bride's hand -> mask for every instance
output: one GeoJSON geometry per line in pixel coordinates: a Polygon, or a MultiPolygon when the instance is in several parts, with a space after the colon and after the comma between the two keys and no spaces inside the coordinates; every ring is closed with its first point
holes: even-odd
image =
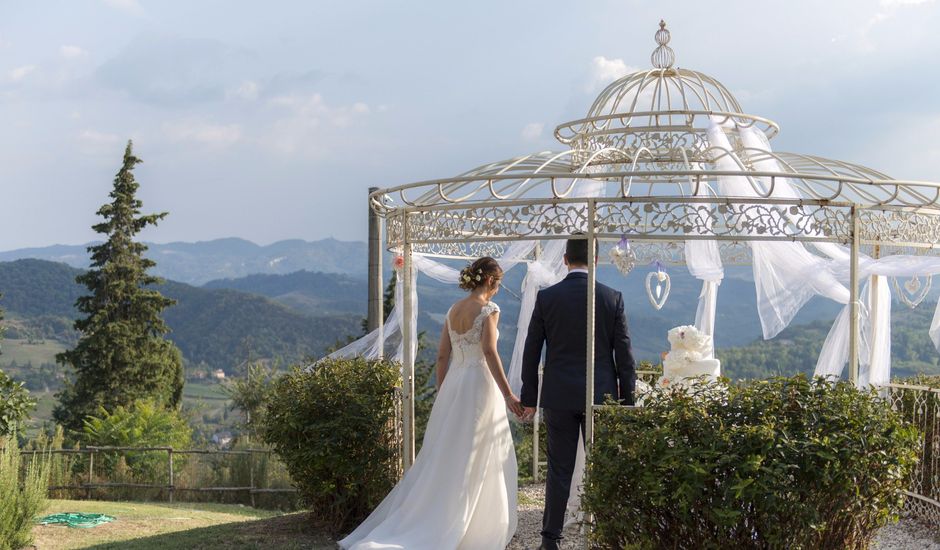
{"type": "Polygon", "coordinates": [[[520,400],[512,393],[510,393],[504,397],[506,404],[510,411],[518,417],[521,416],[524,410],[520,400]]]}

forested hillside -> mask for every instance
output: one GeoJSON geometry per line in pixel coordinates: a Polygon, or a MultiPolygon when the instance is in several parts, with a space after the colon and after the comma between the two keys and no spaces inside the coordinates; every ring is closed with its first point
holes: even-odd
{"type": "MultiPolygon", "coordinates": [[[[290,362],[308,355],[319,355],[329,346],[360,333],[366,298],[366,280],[355,276],[302,271],[285,275],[254,275],[242,278],[214,280],[202,288],[170,281],[161,290],[179,303],[166,311],[166,318],[173,332],[169,336],[184,353],[188,371],[221,368],[235,375],[246,358],[278,357],[290,362]]],[[[810,301],[792,326],[772,341],[762,341],[752,283],[740,277],[727,277],[720,288],[717,319],[719,356],[725,373],[734,378],[749,378],[797,372],[811,372],[838,306],[821,300],[810,301]]],[[[61,264],[39,260],[0,261],[0,305],[9,312],[7,339],[45,338],[68,344],[74,339],[70,320],[75,315],[72,305],[82,289],[73,281],[79,270],[61,264]]],[[[655,360],[669,347],[664,336],[670,327],[693,322],[699,282],[674,269],[671,296],[663,310],[653,310],[646,298],[641,275],[623,276],[606,267],[600,270],[600,279],[624,293],[636,357],[655,360]]],[[[940,357],[927,335],[934,304],[926,302],[913,311],[898,303],[893,306],[893,371],[900,375],[921,372],[938,372],[940,357]]],[[[458,289],[419,276],[419,330],[428,332],[430,344],[435,344],[448,306],[463,295],[458,289]]],[[[505,290],[496,297],[502,308],[500,350],[508,363],[518,317],[519,301],[505,290]]],[[[516,291],[521,283],[522,270],[508,272],[505,286],[516,291]]],[[[18,356],[31,356],[8,343],[18,356]]],[[[8,364],[9,354],[0,364],[8,364]]]]}
{"type": "MultiPolygon", "coordinates": [[[[225,289],[210,290],[170,281],[161,286],[162,293],[178,302],[166,311],[166,319],[172,331],[169,337],[180,347],[190,369],[200,364],[205,368],[221,368],[230,373],[239,374],[240,364],[248,358],[280,358],[287,362],[300,360],[307,356],[318,356],[338,341],[359,333],[361,317],[355,314],[325,315],[303,315],[261,296],[225,289]]],[[[3,295],[0,305],[10,314],[12,330],[8,338],[25,337],[71,342],[74,338],[70,323],[76,314],[72,305],[83,290],[75,281],[75,276],[81,271],[64,265],[41,260],[18,260],[14,262],[0,262],[0,291],[3,295]]]]}
{"type": "MultiPolygon", "coordinates": [[[[722,373],[732,378],[763,378],[778,374],[786,375],[800,372],[813,373],[818,356],[832,323],[823,321],[816,321],[808,324],[791,326],[771,341],[756,341],[748,346],[719,349],[717,355],[722,362],[722,373]]],[[[940,374],[940,356],[927,332],[934,312],[935,303],[925,303],[913,310],[896,302],[892,308],[892,377],[905,377],[920,373],[940,374]]]]}

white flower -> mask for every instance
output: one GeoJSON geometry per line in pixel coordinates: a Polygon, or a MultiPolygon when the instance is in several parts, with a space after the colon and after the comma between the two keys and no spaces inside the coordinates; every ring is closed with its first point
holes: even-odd
{"type": "Polygon", "coordinates": [[[700,358],[708,355],[710,348],[711,350],[712,341],[710,336],[698,330],[696,327],[687,325],[674,328],[669,331],[667,337],[672,347],[672,351],[679,350],[685,350],[699,354],[700,358]]]}

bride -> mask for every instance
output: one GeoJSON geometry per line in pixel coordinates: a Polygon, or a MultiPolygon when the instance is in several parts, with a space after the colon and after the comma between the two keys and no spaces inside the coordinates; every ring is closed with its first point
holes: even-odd
{"type": "Polygon", "coordinates": [[[338,544],[345,549],[469,550],[505,548],[517,528],[517,467],[506,409],[520,416],[523,410],[519,399],[512,393],[497,352],[499,307],[491,301],[498,290],[503,271],[493,258],[483,256],[461,271],[460,287],[470,292],[469,296],[455,303],[448,311],[440,341],[436,369],[438,393],[432,409],[421,449],[412,466],[393,490],[362,524],[338,544]]]}

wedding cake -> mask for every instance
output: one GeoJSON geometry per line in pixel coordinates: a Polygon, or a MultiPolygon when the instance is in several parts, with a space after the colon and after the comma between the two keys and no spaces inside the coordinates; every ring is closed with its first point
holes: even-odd
{"type": "Polygon", "coordinates": [[[720,362],[712,357],[712,340],[710,336],[701,332],[693,326],[682,326],[671,329],[668,333],[668,340],[671,345],[671,349],[665,356],[663,360],[663,374],[658,382],[659,386],[685,385],[687,380],[704,375],[709,379],[716,379],[720,374],[720,362]]]}

